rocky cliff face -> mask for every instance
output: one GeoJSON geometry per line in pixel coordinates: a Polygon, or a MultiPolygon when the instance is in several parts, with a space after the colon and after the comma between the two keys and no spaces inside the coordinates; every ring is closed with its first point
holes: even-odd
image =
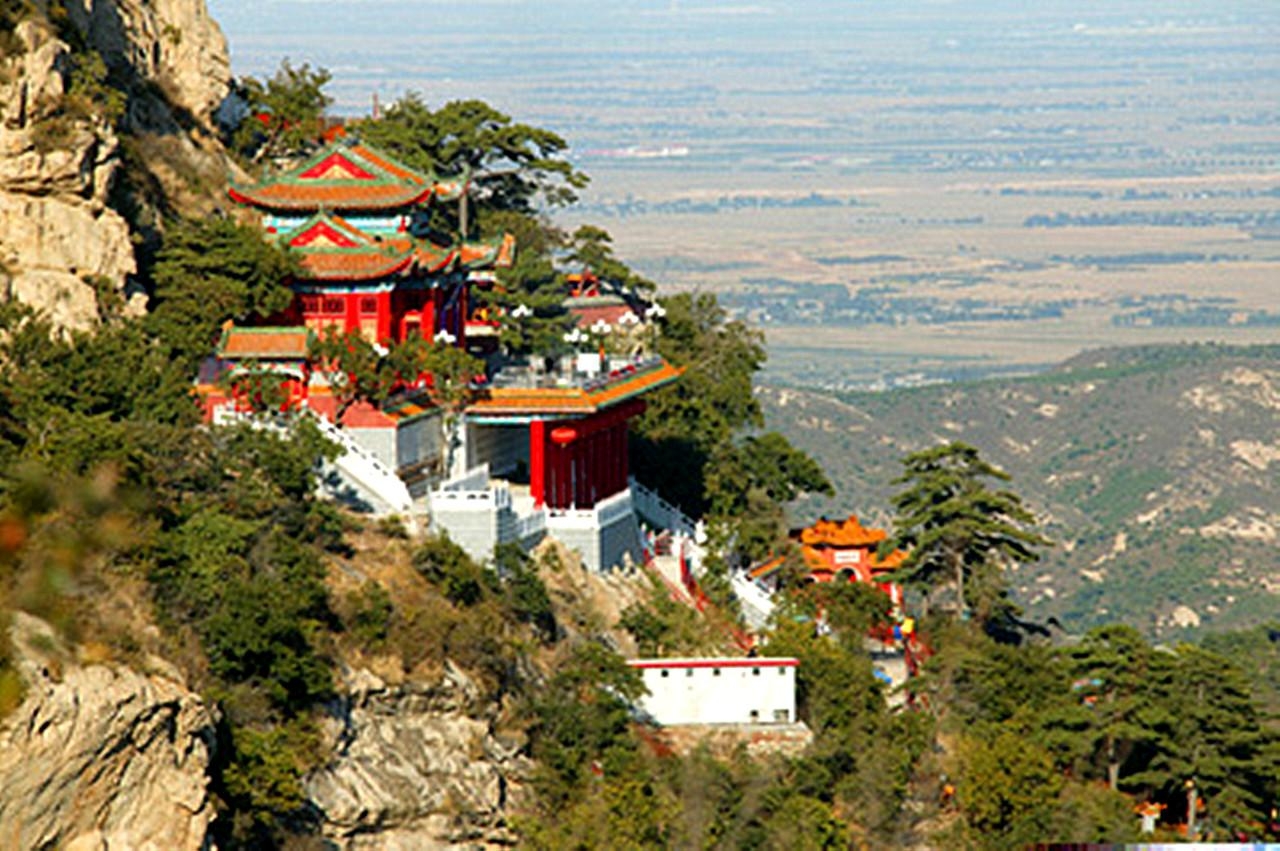
{"type": "Polygon", "coordinates": [[[519,802],[531,763],[518,753],[518,745],[500,741],[488,721],[477,715],[478,691],[464,672],[448,664],[444,675],[436,685],[388,685],[366,671],[349,675],[346,693],[327,729],[337,759],[305,780],[308,797],[323,817],[323,834],[344,851],[383,849],[419,850],[456,848],[481,849],[514,846],[517,837],[506,825],[505,814],[519,802]]]}
{"type": "MultiPolygon", "coordinates": [[[[152,82],[163,89],[169,108],[186,114],[174,117],[188,127],[208,128],[213,112],[228,94],[231,75],[226,39],[208,12],[204,0],[71,0],[65,4],[72,25],[126,83],[152,82]]],[[[131,130],[156,130],[153,116],[128,115],[131,130]]]]}
{"type": "Polygon", "coordinates": [[[0,726],[0,844],[13,848],[57,848],[86,851],[126,848],[138,851],[194,851],[205,847],[208,826],[214,814],[206,786],[214,719],[199,697],[187,690],[173,674],[144,674],[111,664],[76,665],[46,623],[20,613],[15,615],[13,633],[15,650],[27,688],[26,699],[0,726]]]}
{"type": "MultiPolygon", "coordinates": [[[[215,740],[215,715],[166,662],[152,658],[146,674],[118,664],[80,664],[47,623],[16,612],[12,632],[15,657],[27,689],[23,703],[0,723],[0,847],[59,848],[71,851],[195,851],[209,848],[211,823],[215,815],[209,772],[215,740]]],[[[322,832],[332,847],[344,851],[426,851],[430,849],[494,849],[517,844],[506,815],[521,802],[531,762],[520,754],[519,742],[505,742],[495,734],[481,695],[467,674],[449,664],[436,682],[389,685],[366,671],[348,673],[343,694],[334,704],[325,730],[334,759],[305,779],[309,806],[320,815],[322,832]]]]}
{"type": "Polygon", "coordinates": [[[15,33],[25,52],[0,64],[0,204],[0,284],[9,296],[44,309],[59,326],[81,328],[90,325],[98,315],[92,285],[86,280],[103,279],[122,289],[137,268],[126,220],[107,206],[107,197],[118,163],[118,139],[108,128],[87,120],[60,120],[58,112],[67,95],[68,81],[63,72],[71,63],[69,47],[37,21],[25,21],[15,33]]]}
{"type": "Polygon", "coordinates": [[[135,313],[146,303],[136,280],[135,236],[153,225],[157,210],[176,208],[192,213],[207,212],[230,166],[212,130],[212,112],[229,91],[230,73],[225,40],[201,0],[73,0],[65,3],[68,26],[84,43],[75,51],[40,13],[18,25],[15,36],[22,49],[0,59],[0,294],[43,308],[60,327],[90,327],[99,315],[94,289],[122,291],[135,313]],[[96,51],[108,73],[105,85],[121,99],[124,114],[111,121],[76,80],[96,51]],[[121,187],[124,177],[146,189],[121,187]]]}

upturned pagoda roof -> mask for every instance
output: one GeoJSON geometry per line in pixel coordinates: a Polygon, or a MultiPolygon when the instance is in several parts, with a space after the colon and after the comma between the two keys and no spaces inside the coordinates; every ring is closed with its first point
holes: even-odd
{"type": "Polygon", "coordinates": [[[301,268],[300,279],[316,281],[361,281],[376,280],[413,271],[429,275],[446,271],[456,266],[467,268],[489,268],[510,266],[514,256],[514,238],[509,235],[490,241],[463,244],[459,246],[441,246],[404,234],[389,236],[367,233],[339,215],[320,210],[294,229],[280,236],[281,245],[298,257],[301,268]]]}
{"type": "Polygon", "coordinates": [[[298,257],[301,268],[300,278],[307,280],[376,280],[403,272],[415,262],[416,253],[412,238],[388,238],[372,236],[340,217],[322,210],[282,237],[281,243],[298,257]]]}
{"type": "Polygon", "coordinates": [[[224,328],[216,349],[217,357],[226,360],[301,360],[307,358],[309,343],[314,334],[306,327],[290,326],[245,327],[229,324],[224,328]]]}
{"type": "Polygon", "coordinates": [[[845,521],[834,521],[823,518],[800,531],[800,540],[802,544],[809,546],[848,547],[869,547],[877,544],[886,539],[887,533],[881,529],[868,529],[863,526],[855,515],[850,515],[845,521]]]}
{"type": "Polygon", "coordinates": [[[676,380],[683,371],[659,357],[651,361],[612,372],[578,386],[532,387],[493,387],[486,390],[467,406],[467,414],[473,416],[547,416],[583,416],[613,407],[676,380]]]}
{"type": "Polygon", "coordinates": [[[298,165],[281,174],[253,185],[233,185],[229,190],[230,197],[238,203],[278,212],[313,212],[322,209],[345,211],[390,211],[422,204],[434,196],[446,199],[457,198],[463,187],[457,182],[441,183],[396,161],[384,153],[358,142],[344,138],[331,143],[298,165]]]}

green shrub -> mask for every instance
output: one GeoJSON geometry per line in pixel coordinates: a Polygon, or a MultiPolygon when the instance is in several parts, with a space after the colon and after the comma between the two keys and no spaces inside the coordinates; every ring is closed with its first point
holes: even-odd
{"type": "Polygon", "coordinates": [[[449,601],[461,606],[473,606],[497,591],[496,577],[493,572],[474,562],[461,547],[451,541],[445,533],[437,536],[429,536],[414,555],[414,565],[421,574],[436,586],[449,601]]]}
{"type": "Polygon", "coordinates": [[[350,614],[347,626],[358,641],[365,647],[372,649],[379,649],[385,646],[391,630],[392,619],[395,612],[389,593],[377,582],[367,581],[360,590],[349,595],[347,603],[350,614]]]}

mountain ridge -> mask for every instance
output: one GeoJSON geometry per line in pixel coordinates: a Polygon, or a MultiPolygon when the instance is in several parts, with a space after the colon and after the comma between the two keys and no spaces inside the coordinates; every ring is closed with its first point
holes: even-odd
{"type": "Polygon", "coordinates": [[[1057,616],[1074,631],[1112,620],[1128,620],[1155,637],[1188,637],[1196,631],[1244,627],[1273,615],[1280,586],[1275,543],[1280,535],[1276,471],[1280,466],[1280,442],[1274,425],[1280,409],[1280,346],[1192,345],[1104,349],[1087,352],[1035,376],[869,393],[833,394],[769,387],[760,391],[768,424],[823,462],[839,493],[834,500],[812,499],[794,506],[798,516],[854,511],[876,523],[889,523],[898,458],[934,443],[958,440],[976,445],[989,459],[1013,475],[1012,486],[1036,512],[1056,546],[1041,563],[1011,576],[1016,597],[1037,617],[1057,616]]]}

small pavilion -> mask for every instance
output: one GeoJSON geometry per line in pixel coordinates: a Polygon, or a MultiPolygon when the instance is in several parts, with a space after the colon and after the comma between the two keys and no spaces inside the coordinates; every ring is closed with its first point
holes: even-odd
{"type": "MultiPolygon", "coordinates": [[[[884,529],[864,527],[853,513],[843,521],[820,519],[810,526],[790,531],[790,538],[800,545],[803,561],[807,570],[806,581],[823,583],[830,582],[861,582],[875,585],[889,595],[897,607],[902,603],[901,587],[884,578],[899,567],[907,554],[900,549],[883,556],[879,555],[878,548],[888,537],[884,529]]],[[[766,584],[776,584],[784,559],[776,557],[748,571],[748,578],[766,584]]]]}

